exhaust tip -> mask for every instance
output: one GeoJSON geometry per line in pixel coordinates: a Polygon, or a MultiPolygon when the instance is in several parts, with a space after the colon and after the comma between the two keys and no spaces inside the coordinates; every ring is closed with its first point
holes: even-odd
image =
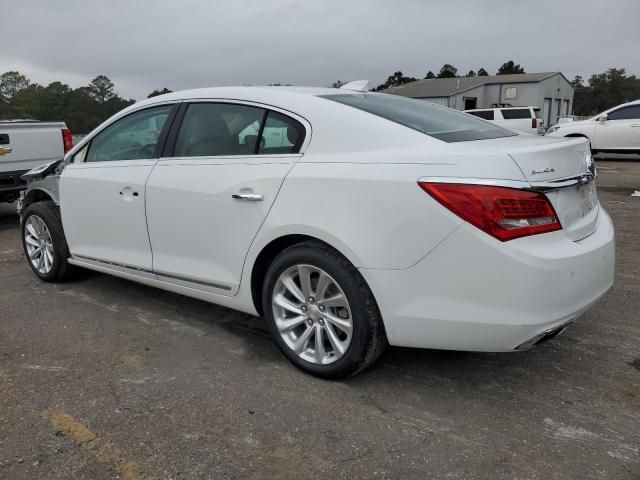
{"type": "Polygon", "coordinates": [[[516,351],[520,351],[525,350],[532,348],[557,336],[564,332],[571,322],[566,323],[561,325],[544,331],[538,334],[515,348],[516,351]]]}

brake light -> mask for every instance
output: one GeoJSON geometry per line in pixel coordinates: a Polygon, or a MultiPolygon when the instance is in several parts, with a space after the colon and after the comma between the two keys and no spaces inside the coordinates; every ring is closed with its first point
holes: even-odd
{"type": "Polygon", "coordinates": [[[70,130],[66,128],[62,129],[62,136],[63,140],[64,152],[65,154],[70,150],[73,148],[73,139],[72,134],[70,130]]]}
{"type": "Polygon", "coordinates": [[[445,183],[418,182],[420,187],[437,201],[457,215],[486,233],[504,242],[517,238],[558,230],[562,227],[550,202],[544,194],[511,188],[485,185],[445,183]]]}
{"type": "Polygon", "coordinates": [[[538,128],[537,127],[537,121],[535,120],[538,120],[534,117],[533,119],[532,117],[532,124],[531,128],[534,129],[538,128]]]}

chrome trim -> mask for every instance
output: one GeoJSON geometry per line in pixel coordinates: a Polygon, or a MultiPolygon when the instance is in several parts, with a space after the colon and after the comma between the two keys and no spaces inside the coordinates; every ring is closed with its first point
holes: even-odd
{"type": "Polygon", "coordinates": [[[235,194],[231,194],[233,199],[248,201],[252,202],[263,201],[264,198],[262,194],[254,193],[239,193],[235,194]]]}
{"type": "Polygon", "coordinates": [[[165,272],[152,270],[121,263],[110,261],[88,256],[74,254],[71,259],[81,259],[90,261],[105,265],[113,266],[130,270],[136,272],[150,274],[167,278],[201,285],[227,291],[231,291],[232,290],[231,286],[207,281],[196,278],[171,274],[165,272]]]}
{"type": "Polygon", "coordinates": [[[532,182],[521,180],[497,179],[458,177],[438,177],[432,176],[419,178],[418,182],[445,183],[452,183],[496,186],[526,190],[540,192],[544,192],[576,185],[589,183],[595,179],[595,175],[591,171],[587,171],[579,175],[555,180],[546,181],[532,182]]]}
{"type": "Polygon", "coordinates": [[[226,285],[218,283],[211,282],[196,278],[192,277],[185,276],[181,276],[160,271],[153,271],[159,277],[164,277],[185,282],[197,284],[218,289],[228,291],[232,290],[231,286],[226,285]]]}

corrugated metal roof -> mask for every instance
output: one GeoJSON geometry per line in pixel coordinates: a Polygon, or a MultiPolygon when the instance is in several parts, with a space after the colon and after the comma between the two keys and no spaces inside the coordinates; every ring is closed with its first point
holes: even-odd
{"type": "Polygon", "coordinates": [[[544,72],[542,73],[532,73],[500,75],[487,76],[465,77],[419,80],[399,86],[390,88],[382,91],[384,93],[392,94],[415,98],[438,97],[447,97],[483,85],[505,83],[522,83],[537,82],[558,74],[563,75],[559,72],[544,72]]]}

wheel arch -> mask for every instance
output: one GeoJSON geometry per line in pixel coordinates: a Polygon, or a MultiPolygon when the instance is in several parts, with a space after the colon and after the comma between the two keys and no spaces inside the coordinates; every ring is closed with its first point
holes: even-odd
{"type": "Polygon", "coordinates": [[[269,266],[275,257],[284,250],[296,244],[308,241],[314,241],[322,243],[335,250],[347,259],[357,268],[357,264],[343,251],[327,241],[310,234],[299,234],[285,234],[273,239],[262,248],[256,258],[251,269],[250,284],[251,295],[254,306],[259,315],[263,315],[261,294],[266,273],[269,266]]]}
{"type": "Polygon", "coordinates": [[[22,202],[22,213],[30,205],[34,203],[45,201],[52,201],[57,205],[59,204],[55,196],[48,190],[44,188],[38,187],[38,188],[28,189],[22,202]]]}

